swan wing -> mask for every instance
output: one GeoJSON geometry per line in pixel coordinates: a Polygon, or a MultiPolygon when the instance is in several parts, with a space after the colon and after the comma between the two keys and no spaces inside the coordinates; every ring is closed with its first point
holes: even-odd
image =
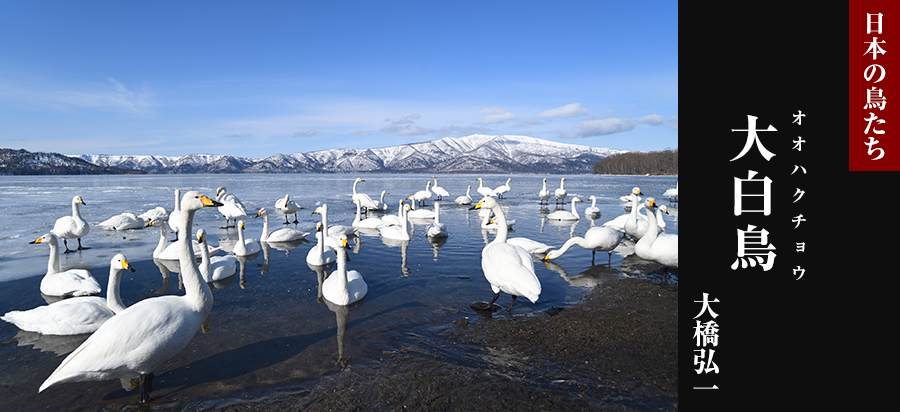
{"type": "Polygon", "coordinates": [[[526,297],[533,302],[537,300],[541,290],[541,285],[534,271],[532,256],[525,250],[517,246],[501,242],[493,242],[484,248],[482,256],[482,266],[485,277],[491,285],[494,292],[502,291],[509,294],[526,297]]]}

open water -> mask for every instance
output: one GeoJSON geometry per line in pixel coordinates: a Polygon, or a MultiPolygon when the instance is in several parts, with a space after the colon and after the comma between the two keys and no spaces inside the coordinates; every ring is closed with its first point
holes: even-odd
{"type": "MultiPolygon", "coordinates": [[[[366,232],[353,241],[348,268],[361,273],[369,287],[364,301],[347,309],[320,302],[319,283],[335,268],[316,270],[305,262],[307,251],[316,244],[313,234],[292,249],[264,248],[259,255],[243,260],[235,276],[213,285],[214,303],[207,332],[197,334],[187,347],[155,372],[153,400],[186,403],[295,388],[349,366],[338,362],[343,356],[356,368],[402,346],[419,326],[451,324],[465,318],[477,321],[481,316],[468,306],[493,296],[481,270],[480,251],[496,233],[481,229],[479,211],[452,204],[472,184],[472,198],[477,202],[478,176],[490,187],[498,187],[511,178],[511,190],[500,202],[509,219],[516,220],[509,237],[526,237],[555,247],[597,225],[625,213],[626,202],[619,200],[636,186],[668,207],[666,233],[678,233],[677,206],[661,196],[666,189],[675,187],[677,176],[565,175],[569,198],[564,207],[570,210],[572,197],[579,196],[580,221],[559,223],[545,218],[557,205],[539,206],[537,194],[545,177],[551,191],[559,186],[561,176],[517,175],[438,175],[438,184],[452,194],[441,202],[440,218],[450,233],[444,242],[431,242],[425,235],[430,220],[410,219],[410,242],[385,241],[375,232],[366,232]],[[593,220],[582,214],[593,194],[602,213],[593,220]]],[[[137,271],[123,273],[121,296],[126,305],[161,294],[183,294],[176,271],[169,272],[151,258],[160,236],[156,227],[124,231],[103,231],[95,225],[124,211],[139,214],[158,205],[172,211],[175,189],[196,190],[214,199],[216,188],[223,186],[245,204],[251,216],[245,217],[246,237],[259,239],[263,218],[253,218],[260,207],[269,209],[271,231],[283,227],[284,217],[274,210],[274,201],[288,193],[302,207],[297,216],[301,223],[288,225],[311,233],[321,216],[311,211],[327,202],[330,224],[350,225],[357,211],[350,197],[356,176],[366,179],[357,188],[376,200],[385,189],[388,211],[372,215],[396,214],[399,200],[424,189],[431,176],[412,174],[258,174],[244,175],[35,176],[0,176],[0,191],[4,196],[0,211],[0,313],[48,304],[38,289],[45,272],[50,248],[41,244],[28,244],[50,230],[58,217],[71,214],[71,197],[80,194],[86,203],[80,210],[93,229],[81,242],[91,249],[60,256],[62,268],[90,268],[105,292],[111,256],[123,252],[137,271]]],[[[0,321],[0,392],[5,410],[120,409],[136,402],[136,391],[126,392],[117,381],[61,383],[39,394],[38,386],[86,336],[54,337],[22,332],[12,324],[0,321]]],[[[535,259],[535,271],[543,287],[537,303],[519,298],[511,311],[515,317],[577,302],[586,289],[603,282],[602,278],[582,274],[593,268],[590,251],[575,247],[551,263],[535,259]]],[[[212,207],[196,212],[194,231],[204,227],[212,241],[229,251],[237,237],[236,228],[222,229],[226,220],[212,207]]],[[[609,257],[599,252],[594,262],[616,276],[642,276],[629,268],[644,263],[625,242],[609,257]]],[[[507,307],[510,297],[502,293],[498,304],[507,307]]]]}

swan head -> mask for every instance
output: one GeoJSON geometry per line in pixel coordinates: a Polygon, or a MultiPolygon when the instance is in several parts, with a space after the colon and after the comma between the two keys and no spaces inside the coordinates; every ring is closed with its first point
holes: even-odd
{"type": "Polygon", "coordinates": [[[182,210],[198,210],[204,207],[219,207],[224,205],[217,201],[213,200],[206,196],[201,194],[197,191],[189,191],[183,196],[181,204],[182,210]]]}
{"type": "Polygon", "coordinates": [[[242,220],[240,221],[239,221],[238,225],[241,231],[243,231],[245,228],[244,222],[242,220]]]}
{"type": "Polygon", "coordinates": [[[638,187],[634,187],[631,193],[634,194],[638,195],[642,195],[641,191],[638,187]]]}
{"type": "Polygon", "coordinates": [[[647,209],[652,211],[656,211],[655,210],[657,206],[654,198],[650,197],[649,197],[645,200],[644,204],[647,209]]]}
{"type": "Polygon", "coordinates": [[[469,210],[482,209],[491,209],[499,205],[495,199],[491,197],[485,197],[469,210]]]}
{"type": "Polygon", "coordinates": [[[83,200],[80,195],[77,195],[73,197],[73,203],[78,204],[86,205],[86,204],[83,200]]]}
{"type": "Polygon", "coordinates": [[[265,208],[261,208],[258,212],[255,217],[259,217],[265,215],[267,216],[267,211],[265,208]]]}
{"type": "Polygon", "coordinates": [[[203,244],[205,239],[206,239],[206,231],[202,228],[198,230],[197,234],[198,242],[201,244],[203,244]]]}
{"type": "Polygon", "coordinates": [[[327,213],[327,204],[324,204],[323,202],[323,204],[316,208],[312,213],[313,214],[323,214],[327,213]]]}
{"type": "Polygon", "coordinates": [[[573,202],[582,202],[582,200],[580,198],[576,197],[574,197],[573,200],[573,202]]]}
{"type": "Polygon", "coordinates": [[[668,213],[666,205],[660,205],[659,208],[659,210],[661,210],[668,215],[670,213],[668,213]]]}
{"type": "Polygon", "coordinates": [[[58,240],[57,236],[52,233],[46,233],[37,239],[31,242],[28,243],[31,244],[36,244],[47,243],[53,245],[53,244],[57,244],[58,246],[58,240]]]}
{"type": "Polygon", "coordinates": [[[112,258],[110,263],[111,267],[120,268],[125,270],[129,270],[131,272],[135,272],[135,268],[131,267],[127,259],[123,254],[119,253],[112,258]]]}

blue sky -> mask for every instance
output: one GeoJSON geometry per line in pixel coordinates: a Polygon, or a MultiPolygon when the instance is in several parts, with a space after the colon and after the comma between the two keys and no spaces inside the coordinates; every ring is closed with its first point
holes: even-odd
{"type": "Polygon", "coordinates": [[[0,147],[72,154],[182,155],[200,153],[258,157],[334,148],[380,147],[481,133],[524,135],[554,141],[631,150],[659,150],[678,147],[677,62],[678,48],[677,1],[574,1],[419,1],[266,1],[262,2],[194,1],[185,2],[61,1],[0,2],[0,147]]]}

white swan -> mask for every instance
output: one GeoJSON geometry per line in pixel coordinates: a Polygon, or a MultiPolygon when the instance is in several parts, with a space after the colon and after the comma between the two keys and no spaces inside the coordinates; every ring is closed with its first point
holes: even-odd
{"type": "Polygon", "coordinates": [[[419,206],[424,206],[426,200],[431,199],[433,195],[430,189],[431,181],[428,181],[426,185],[426,190],[418,191],[409,198],[417,202],[418,202],[419,206]]]}
{"type": "Polygon", "coordinates": [[[592,194],[589,198],[592,202],[591,206],[586,208],[584,212],[585,216],[593,216],[601,214],[600,210],[596,205],[597,198],[593,195],[592,194]]]}
{"type": "Polygon", "coordinates": [[[365,182],[365,180],[361,178],[356,178],[354,182],[352,190],[353,190],[352,200],[358,200],[361,206],[367,210],[371,209],[374,210],[378,208],[378,205],[371,199],[369,195],[362,193],[358,193],[357,188],[357,184],[360,182],[365,182]]]}
{"type": "Polygon", "coordinates": [[[540,200],[539,204],[548,204],[548,201],[551,195],[551,193],[547,188],[547,180],[545,177],[543,180],[543,184],[542,188],[539,192],[539,196],[540,200]]]}
{"type": "Polygon", "coordinates": [[[180,232],[182,227],[184,227],[184,222],[182,221],[181,206],[181,198],[182,198],[180,189],[174,189],[175,198],[174,207],[172,212],[168,215],[167,223],[169,227],[176,235],[175,239],[178,240],[179,238],[178,236],[180,232]]]}
{"type": "Polygon", "coordinates": [[[493,190],[493,194],[497,196],[499,198],[503,198],[503,194],[507,193],[512,189],[509,185],[510,181],[511,183],[511,178],[508,178],[507,182],[503,185],[499,186],[493,190]]]}
{"type": "Polygon", "coordinates": [[[384,238],[395,240],[411,240],[408,231],[408,223],[407,214],[409,209],[409,205],[402,205],[406,207],[401,208],[401,212],[402,216],[400,225],[395,225],[383,226],[378,228],[380,235],[384,238]]]}
{"type": "Polygon", "coordinates": [[[457,197],[454,202],[458,205],[468,205],[472,203],[472,199],[470,195],[471,185],[468,186],[468,187],[465,195],[457,197]]]}
{"type": "Polygon", "coordinates": [[[341,235],[351,236],[355,236],[357,232],[357,229],[351,226],[341,225],[329,225],[328,220],[328,205],[324,203],[316,208],[312,214],[320,214],[322,217],[322,222],[324,231],[327,237],[337,237],[341,235]]]}
{"type": "Polygon", "coordinates": [[[494,294],[493,298],[483,309],[492,309],[494,303],[498,298],[501,291],[512,295],[512,300],[508,309],[510,313],[517,296],[523,296],[527,298],[533,303],[538,299],[541,291],[541,285],[535,273],[532,257],[529,252],[519,246],[507,243],[508,232],[506,218],[498,202],[490,197],[486,197],[473,207],[473,209],[489,208],[494,212],[499,226],[497,235],[494,240],[485,247],[482,252],[482,267],[484,275],[490,284],[494,294]]]}
{"type": "Polygon", "coordinates": [[[46,335],[74,335],[95,332],[108,318],[126,309],[120,297],[119,288],[122,269],[133,271],[124,255],[118,254],[111,259],[106,299],[96,296],[85,296],[66,299],[25,311],[12,311],[5,314],[0,319],[14,324],[22,330],[40,333],[46,335]]]}
{"type": "Polygon", "coordinates": [[[564,187],[565,180],[564,176],[562,179],[561,177],[560,187],[558,188],[554,191],[554,195],[556,199],[556,203],[558,204],[562,201],[564,201],[568,194],[564,187]]]}
{"type": "Polygon", "coordinates": [[[154,219],[169,219],[169,214],[165,208],[158,206],[143,213],[137,216],[139,218],[143,220],[145,224],[147,224],[154,219]]]}
{"type": "MultiPolygon", "coordinates": [[[[631,212],[624,224],[625,233],[637,240],[643,237],[648,231],[650,227],[647,217],[638,213],[638,197],[642,194],[639,188],[634,187],[632,191],[632,205],[631,212]]],[[[654,224],[652,232],[658,231],[658,225],[654,224]]],[[[646,208],[646,202],[644,204],[646,208]]]]}
{"type": "Polygon", "coordinates": [[[189,243],[194,212],[206,206],[216,206],[221,205],[195,191],[185,193],[181,204],[185,230],[180,241],[180,271],[186,293],[182,296],[168,295],[146,299],[136,303],[108,320],[82,344],[64,359],[39,388],[40,393],[55,384],[74,381],[91,381],[113,379],[138,379],[140,386],[140,403],[149,402],[154,369],[182,350],[197,332],[210,313],[213,298],[207,283],[202,279],[189,243]]]}
{"type": "Polygon", "coordinates": [[[245,228],[244,223],[241,219],[237,224],[239,239],[235,244],[232,253],[236,256],[248,256],[260,252],[261,248],[259,242],[254,239],[245,239],[244,232],[245,228]]]}
{"type": "Polygon", "coordinates": [[[286,217],[290,214],[294,214],[295,219],[293,223],[299,223],[297,216],[297,212],[300,206],[295,202],[291,201],[289,194],[286,194],[284,198],[276,200],[275,204],[275,208],[284,215],[285,219],[285,224],[289,224],[288,217],[286,217]]]}
{"type": "Polygon", "coordinates": [[[227,194],[227,191],[225,187],[219,187],[217,190],[217,201],[223,204],[218,207],[218,211],[226,218],[226,225],[222,228],[235,227],[227,225],[229,220],[235,220],[235,224],[237,223],[237,219],[247,215],[245,206],[237,197],[232,194],[227,194]]]}
{"type": "MultiPolygon", "coordinates": [[[[499,228],[499,222],[493,218],[495,216],[493,212],[489,209],[485,209],[488,213],[483,216],[483,220],[481,224],[481,229],[495,230],[499,228]]],[[[515,219],[506,219],[506,225],[507,229],[511,229],[515,223],[515,219]]]]}
{"type": "MultiPolygon", "coordinates": [[[[412,201],[412,208],[408,211],[407,216],[408,218],[421,219],[433,219],[435,214],[432,209],[416,209],[416,202],[412,201]]],[[[412,200],[410,196],[407,200],[412,200]]]]}
{"type": "Polygon", "coordinates": [[[434,204],[434,213],[435,211],[434,221],[429,227],[426,232],[427,237],[448,237],[448,233],[446,228],[444,224],[440,222],[440,203],[436,202],[434,204]]]}
{"type": "Polygon", "coordinates": [[[380,197],[380,200],[375,202],[377,204],[377,208],[376,210],[386,211],[388,208],[387,204],[386,204],[384,199],[385,195],[390,194],[387,190],[383,190],[380,197]]]}
{"type": "Polygon", "coordinates": [[[140,218],[132,213],[127,212],[112,217],[98,224],[97,227],[104,230],[122,231],[132,229],[142,229],[146,224],[143,219],[140,218]]]}
{"type": "Polygon", "coordinates": [[[362,208],[360,204],[356,199],[351,202],[354,203],[356,207],[356,213],[354,221],[351,224],[352,226],[357,228],[374,229],[388,224],[380,218],[376,217],[372,217],[364,219],[361,218],[361,210],[362,208]]]}
{"type": "Polygon", "coordinates": [[[91,249],[82,246],[81,237],[86,236],[90,231],[90,225],[81,217],[80,210],[80,205],[86,205],[80,196],[74,196],[72,202],[72,215],[59,218],[55,223],[54,228],[50,231],[56,236],[64,241],[64,245],[66,249],[64,253],[71,253],[76,251],[68,248],[67,243],[67,239],[78,238],[78,246],[77,250],[91,249]]]}
{"type": "Polygon", "coordinates": [[[433,181],[434,179],[434,184],[432,188],[431,189],[436,197],[437,195],[437,200],[441,200],[445,196],[450,196],[449,192],[448,192],[443,188],[437,185],[436,176],[432,176],[433,181]]]}
{"type": "Polygon", "coordinates": [[[516,237],[514,238],[508,238],[507,243],[521,247],[531,254],[535,254],[542,255],[549,251],[552,247],[543,243],[535,241],[531,239],[522,237],[516,237]]]}
{"type": "MultiPolygon", "coordinates": [[[[657,262],[665,266],[678,267],[678,234],[657,233],[656,231],[650,230],[635,245],[635,254],[640,258],[657,262]]],[[[654,198],[648,197],[645,202],[645,207],[650,213],[647,214],[648,220],[651,227],[657,226],[655,211],[657,207],[654,198]]]]}
{"type": "Polygon", "coordinates": [[[576,202],[582,202],[580,198],[576,197],[573,197],[571,205],[571,211],[559,210],[554,212],[547,215],[547,220],[564,220],[568,221],[575,220],[579,220],[580,217],[575,206],[576,202]]]}
{"type": "Polygon", "coordinates": [[[676,202],[677,201],[678,195],[678,183],[676,180],[676,188],[672,188],[668,189],[664,192],[662,196],[664,196],[668,197],[670,201],[671,201],[674,197],[676,202]]]}
{"type": "Polygon", "coordinates": [[[199,271],[204,280],[208,283],[213,282],[233,276],[236,272],[237,266],[237,259],[234,255],[230,255],[210,258],[208,247],[205,248],[207,239],[205,230],[201,228],[198,231],[197,239],[201,247],[201,261],[199,265],[199,271]]]}
{"type": "Polygon", "coordinates": [[[492,196],[493,194],[493,190],[487,187],[483,186],[483,180],[480,176],[479,178],[475,179],[479,181],[479,186],[476,190],[478,193],[482,195],[482,197],[492,196]]]}
{"type": "MultiPolygon", "coordinates": [[[[153,255],[153,259],[172,260],[179,260],[177,241],[172,243],[168,243],[168,226],[165,220],[156,219],[151,221],[148,225],[153,226],[160,227],[160,234],[157,246],[154,250],[153,255]]],[[[200,244],[195,238],[191,242],[193,251],[198,260],[200,258],[201,248],[200,244]]],[[[221,250],[221,246],[210,247],[207,241],[206,247],[210,256],[216,255],[221,250]]]]}
{"type": "Polygon", "coordinates": [[[322,223],[317,223],[317,230],[316,234],[317,242],[316,246],[309,250],[306,260],[309,265],[318,266],[326,265],[334,262],[336,258],[336,254],[333,248],[325,244],[325,238],[328,236],[323,236],[323,227],[322,223]]]}
{"type": "Polygon", "coordinates": [[[399,206],[397,215],[386,215],[381,217],[382,221],[388,224],[393,225],[401,225],[402,218],[403,214],[403,210],[405,206],[403,198],[399,202],[399,206]]]}
{"type": "Polygon", "coordinates": [[[256,215],[256,217],[263,216],[264,220],[263,228],[260,239],[260,242],[286,242],[298,240],[305,238],[309,233],[301,231],[300,230],[291,228],[282,228],[269,233],[269,223],[267,210],[265,208],[261,208],[256,215]]]}
{"type": "Polygon", "coordinates": [[[608,253],[611,263],[611,253],[619,244],[621,240],[621,234],[616,230],[610,227],[599,226],[590,228],[583,237],[573,237],[567,240],[560,249],[549,251],[543,260],[556,259],[567,251],[571,246],[576,245],[592,251],[592,264],[593,264],[596,251],[604,251],[608,253]]]}
{"type": "Polygon", "coordinates": [[[50,253],[47,271],[41,282],[40,290],[42,294],[49,296],[82,296],[99,294],[101,290],[99,284],[93,277],[89,271],[82,269],[72,269],[62,272],[60,270],[58,239],[56,235],[52,233],[47,233],[29,244],[34,244],[47,243],[50,248],[50,253]]]}
{"type": "Polygon", "coordinates": [[[346,267],[347,257],[347,239],[343,236],[342,243],[337,249],[337,269],[326,278],[322,284],[321,289],[323,298],[332,303],[343,306],[349,305],[362,299],[367,293],[367,285],[358,271],[352,270],[348,272],[346,267]]]}

